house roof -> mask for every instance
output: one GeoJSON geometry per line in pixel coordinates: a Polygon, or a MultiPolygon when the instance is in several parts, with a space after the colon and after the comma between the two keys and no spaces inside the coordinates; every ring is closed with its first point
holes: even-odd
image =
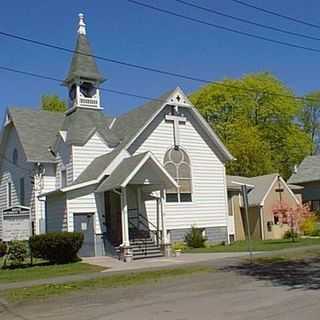
{"type": "Polygon", "coordinates": [[[95,60],[93,56],[92,57],[92,53],[87,37],[83,34],[79,34],[76,43],[75,52],[72,58],[71,64],[66,78],[64,82],[66,84],[75,79],[80,78],[92,80],[99,82],[103,82],[104,79],[99,71],[95,60]]]}
{"type": "Polygon", "coordinates": [[[122,161],[116,168],[108,178],[100,184],[96,190],[96,192],[101,192],[115,188],[121,186],[121,185],[129,175],[144,158],[147,154],[149,152],[145,152],[134,156],[123,159],[122,161]]]}
{"type": "Polygon", "coordinates": [[[150,101],[122,115],[116,119],[112,127],[112,131],[122,140],[130,141],[142,128],[146,123],[149,120],[161,109],[170,96],[174,93],[175,89],[166,92],[158,98],[150,101]]]}
{"type": "Polygon", "coordinates": [[[119,144],[120,140],[113,131],[109,130],[109,126],[112,120],[112,118],[105,116],[103,112],[99,110],[77,108],[75,111],[65,116],[61,129],[67,131],[66,143],[76,145],[84,145],[95,132],[98,132],[107,143],[109,146],[114,147],[119,144]]]}
{"type": "MultiPolygon", "coordinates": [[[[129,157],[123,159],[120,163],[112,172],[98,187],[95,192],[102,192],[110,190],[116,188],[121,187],[125,187],[136,175],[147,162],[153,165],[152,170],[150,170],[150,166],[147,170],[148,174],[154,175],[158,173],[161,180],[165,185],[171,186],[178,187],[177,183],[171,176],[154,157],[150,151],[133,156],[129,157]]],[[[157,186],[160,181],[158,180],[156,184],[157,186]]]]}
{"type": "Polygon", "coordinates": [[[320,155],[315,155],[313,156],[307,156],[300,164],[297,169],[297,172],[292,174],[288,181],[288,183],[293,184],[308,183],[306,182],[320,181],[320,155]]]}
{"type": "Polygon", "coordinates": [[[64,114],[57,112],[52,112],[35,110],[28,108],[9,108],[8,113],[10,118],[14,124],[20,141],[26,155],[27,161],[38,162],[55,162],[55,158],[48,150],[49,146],[53,145],[56,139],[56,136],[64,120],[64,114]]]}
{"type": "Polygon", "coordinates": [[[122,150],[122,148],[118,147],[113,150],[113,151],[95,158],[84,170],[75,180],[70,186],[86,183],[90,181],[98,179],[115,158],[122,150]]]}
{"type": "Polygon", "coordinates": [[[227,176],[227,188],[230,189],[236,185],[232,182],[237,182],[243,184],[247,184],[255,187],[248,192],[248,201],[250,207],[256,206],[260,206],[264,198],[271,186],[275,179],[275,178],[279,176],[278,174],[270,174],[266,175],[248,178],[239,176],[227,176]]]}

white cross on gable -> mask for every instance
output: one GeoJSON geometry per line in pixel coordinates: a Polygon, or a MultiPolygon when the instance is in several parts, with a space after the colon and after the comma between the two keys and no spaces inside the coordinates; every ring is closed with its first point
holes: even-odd
{"type": "Polygon", "coordinates": [[[184,123],[186,122],[186,118],[181,116],[175,115],[166,115],[165,118],[168,121],[173,121],[174,133],[174,143],[175,147],[179,147],[180,143],[180,138],[179,125],[180,123],[184,123]]]}

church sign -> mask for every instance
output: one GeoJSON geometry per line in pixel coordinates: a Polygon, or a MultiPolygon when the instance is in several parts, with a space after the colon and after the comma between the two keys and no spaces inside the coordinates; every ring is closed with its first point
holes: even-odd
{"type": "Polygon", "coordinates": [[[32,233],[31,224],[31,216],[30,209],[26,207],[14,207],[7,209],[3,210],[3,221],[2,228],[3,226],[2,239],[3,241],[22,240],[28,240],[32,233]]]}

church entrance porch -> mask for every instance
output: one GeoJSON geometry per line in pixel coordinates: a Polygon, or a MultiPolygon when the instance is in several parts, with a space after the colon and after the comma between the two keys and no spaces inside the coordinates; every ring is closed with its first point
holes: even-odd
{"type": "Polygon", "coordinates": [[[105,192],[106,208],[105,215],[106,221],[107,237],[111,243],[115,246],[119,245],[120,257],[125,261],[129,261],[135,258],[141,258],[146,256],[148,252],[156,254],[160,253],[160,246],[165,247],[169,245],[167,237],[167,233],[165,212],[164,191],[167,188],[178,187],[175,181],[156,159],[152,154],[148,152],[124,159],[106,180],[101,183],[95,192],[105,192]],[[151,214],[147,209],[146,202],[152,202],[152,207],[156,209],[151,220],[151,214]]]}

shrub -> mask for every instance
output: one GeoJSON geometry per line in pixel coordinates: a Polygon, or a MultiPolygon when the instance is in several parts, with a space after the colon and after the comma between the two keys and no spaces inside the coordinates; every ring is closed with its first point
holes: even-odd
{"type": "Polygon", "coordinates": [[[207,240],[203,235],[202,229],[194,228],[196,227],[192,226],[191,231],[187,233],[185,237],[185,241],[188,247],[195,248],[200,248],[205,247],[205,243],[207,240]]]}
{"type": "Polygon", "coordinates": [[[292,230],[287,230],[289,231],[286,231],[283,237],[283,239],[290,239],[294,241],[296,238],[297,240],[299,236],[297,232],[292,230]]]}
{"type": "Polygon", "coordinates": [[[309,216],[311,217],[306,218],[300,226],[300,231],[305,235],[311,235],[316,231],[317,227],[317,217],[314,215],[309,216]]]}
{"type": "Polygon", "coordinates": [[[7,246],[4,242],[0,241],[0,257],[3,257],[7,252],[7,246]]]}
{"type": "Polygon", "coordinates": [[[80,260],[79,259],[77,254],[82,245],[83,241],[83,234],[76,232],[54,232],[40,235],[36,235],[30,238],[29,242],[31,251],[33,256],[37,258],[41,258],[47,260],[52,263],[65,263],[72,262],[80,260]]]}
{"type": "Polygon", "coordinates": [[[173,247],[174,250],[179,250],[183,251],[187,249],[187,245],[183,242],[175,242],[172,247],[173,247]]]}
{"type": "Polygon", "coordinates": [[[8,246],[7,259],[9,263],[16,266],[21,265],[22,265],[28,256],[28,252],[27,243],[24,241],[11,241],[8,246]]]}

